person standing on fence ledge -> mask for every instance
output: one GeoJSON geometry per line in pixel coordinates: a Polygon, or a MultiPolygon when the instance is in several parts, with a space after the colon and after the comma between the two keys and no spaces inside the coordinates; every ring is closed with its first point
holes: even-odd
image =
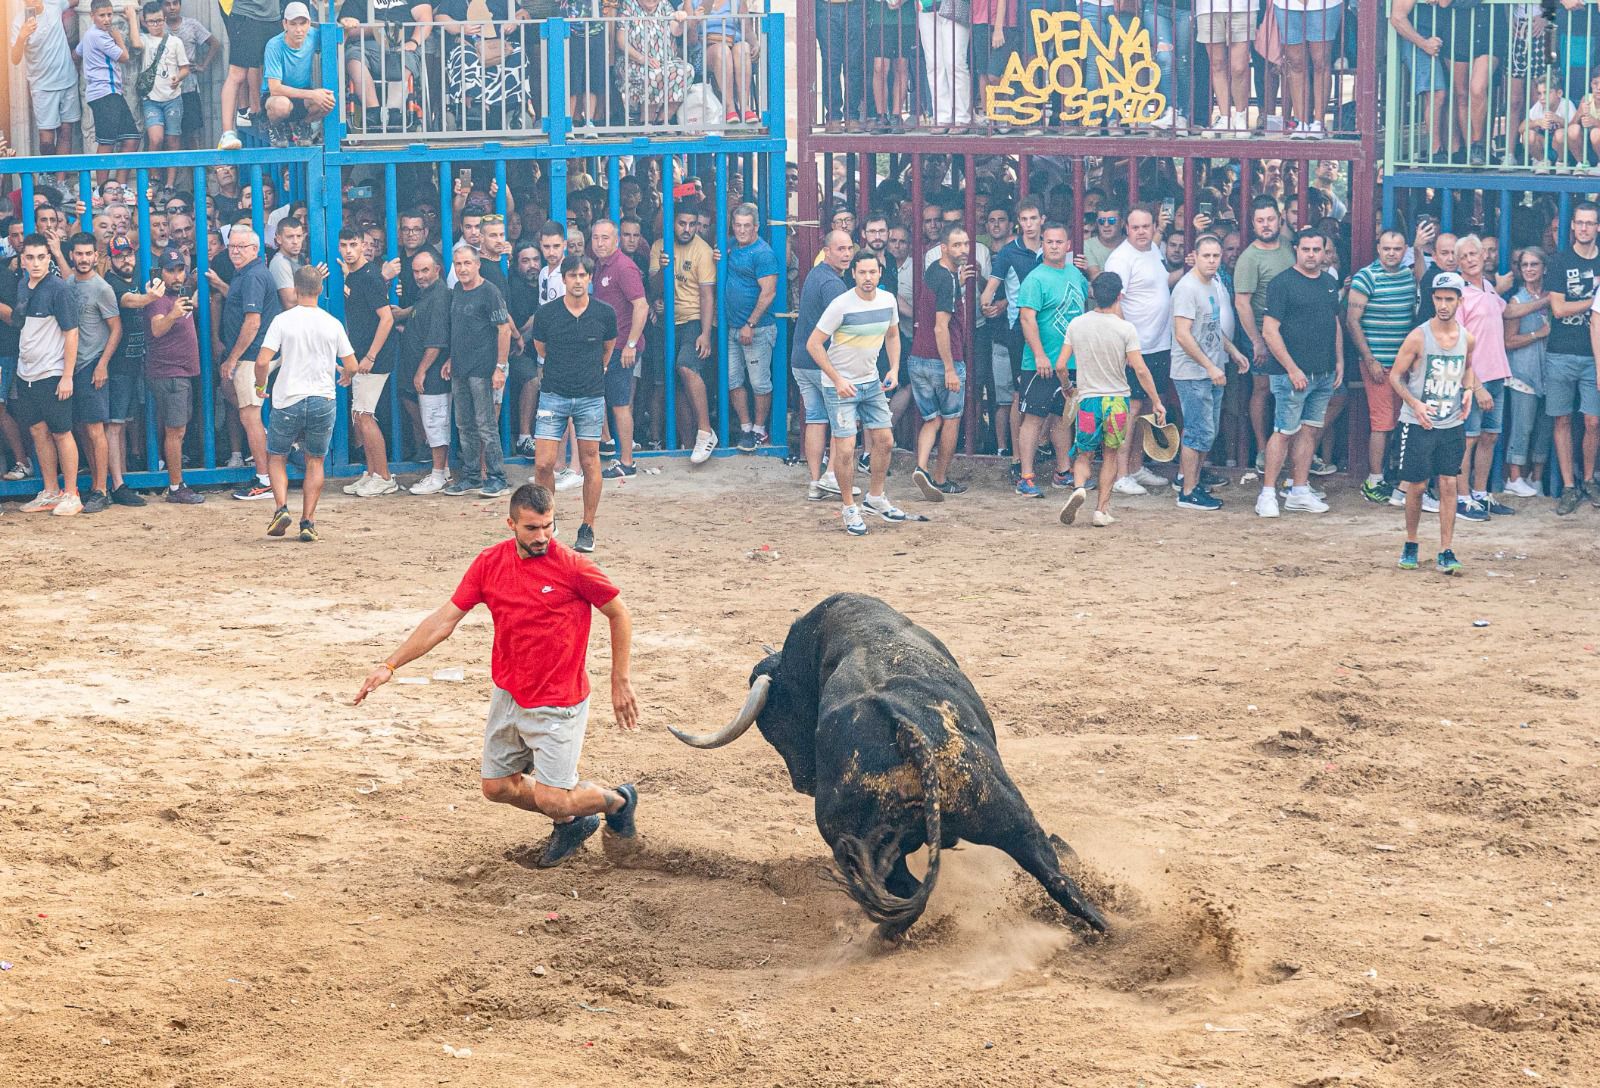
{"type": "MultiPolygon", "coordinates": [[[[139,150],[140,130],[129,109],[125,95],[127,87],[122,65],[129,55],[128,41],[114,23],[114,11],[111,0],[93,0],[91,7],[92,26],[84,32],[75,51],[83,66],[84,96],[94,117],[96,149],[103,155],[118,150],[128,154],[139,150]]],[[[138,16],[130,9],[130,19],[138,16]]],[[[126,178],[127,173],[119,172],[119,177],[126,178]]]]}
{"type": "Polygon", "coordinates": [[[272,407],[267,443],[275,511],[266,533],[281,538],[289,528],[287,458],[297,444],[305,456],[302,517],[299,523],[299,541],[309,543],[319,540],[314,518],[324,481],[324,461],[330,447],[336,412],[335,366],[343,367],[337,384],[349,385],[359,369],[355,352],[340,322],[317,305],[323,289],[323,274],[315,267],[302,267],[295,274],[296,306],[278,316],[267,330],[252,371],[257,395],[264,397],[275,357],[281,355],[280,371],[272,391],[272,407]]]}
{"type": "Polygon", "coordinates": [[[253,113],[262,100],[264,54],[268,44],[280,30],[280,0],[234,0],[223,11],[228,40],[228,68],[220,99],[222,124],[226,127],[218,144],[218,150],[238,150],[242,145],[236,130],[251,129],[258,120],[265,126],[264,114],[253,113]]]}
{"type": "Polygon", "coordinates": [[[232,492],[235,499],[250,501],[268,498],[272,493],[266,470],[267,437],[260,410],[265,398],[256,389],[266,381],[256,381],[246,360],[256,358],[267,330],[282,308],[265,261],[261,258],[259,235],[239,224],[228,233],[227,256],[235,269],[223,303],[221,317],[221,341],[227,353],[218,371],[219,382],[232,382],[238,410],[253,462],[256,477],[232,492]]]}
{"type": "Polygon", "coordinates": [[[547,488],[525,483],[511,496],[507,523],[514,537],[486,549],[475,558],[452,597],[421,622],[398,648],[372,670],[354,700],[357,705],[410,662],[420,658],[450,636],[461,620],[479,603],[488,607],[494,626],[491,670],[494,688],[485,735],[480,786],[486,799],[550,817],[556,826],[535,864],[543,869],[561,864],[599,828],[603,814],[611,834],[630,840],[636,833],[637,790],[631,783],[612,788],[578,779],[578,766],[588,718],[590,693],[586,661],[592,609],[600,611],[610,624],[612,705],[618,727],[628,733],[637,730],[638,709],[630,678],[631,619],[614,583],[593,563],[555,541],[553,495],[547,488]]]}
{"type": "Polygon", "coordinates": [[[40,154],[70,154],[73,150],[74,127],[81,121],[78,75],[62,16],[77,9],[74,0],[22,0],[11,24],[10,64],[14,68],[23,65],[36,128],[40,154]]]}
{"type": "Polygon", "coordinates": [[[42,480],[41,491],[20,509],[24,512],[50,512],[59,516],[74,516],[83,510],[77,487],[79,454],[72,427],[72,395],[79,336],[77,308],[67,284],[51,270],[50,245],[41,234],[29,234],[23,239],[20,254],[23,274],[11,323],[20,329],[19,346],[13,402],[18,423],[32,434],[42,480]],[[61,487],[56,487],[59,466],[61,487]]]}

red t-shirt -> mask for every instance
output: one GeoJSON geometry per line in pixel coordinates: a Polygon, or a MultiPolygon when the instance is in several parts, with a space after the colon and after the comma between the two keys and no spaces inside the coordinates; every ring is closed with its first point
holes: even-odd
{"type": "Polygon", "coordinates": [[[574,706],[590,696],[586,659],[592,608],[600,608],[618,596],[619,590],[595,564],[553,540],[544,556],[523,559],[513,538],[485,549],[472,563],[451,600],[463,612],[485,603],[493,619],[492,678],[524,708],[574,706]]]}

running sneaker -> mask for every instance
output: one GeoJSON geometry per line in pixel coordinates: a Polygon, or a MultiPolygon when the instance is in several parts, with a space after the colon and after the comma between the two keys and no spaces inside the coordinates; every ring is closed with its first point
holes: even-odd
{"type": "Polygon", "coordinates": [[[1483,506],[1474,500],[1466,498],[1457,498],[1456,514],[1458,519],[1473,522],[1485,522],[1489,520],[1489,515],[1483,506]]]}
{"type": "Polygon", "coordinates": [[[478,493],[482,496],[488,498],[498,498],[509,492],[509,484],[504,476],[496,475],[487,478],[479,488],[478,493]]]}
{"type": "Polygon", "coordinates": [[[204,496],[190,488],[187,484],[181,484],[177,489],[169,488],[166,493],[165,501],[172,504],[191,505],[204,504],[204,496]]]}
{"type": "Polygon", "coordinates": [[[1059,513],[1059,520],[1064,525],[1073,525],[1078,512],[1087,500],[1087,490],[1080,487],[1075,489],[1059,513]]]}
{"type": "Polygon", "coordinates": [[[444,487],[441,493],[447,496],[456,497],[472,495],[476,495],[482,486],[482,481],[474,477],[467,477],[453,482],[444,487]]]}
{"type": "Polygon", "coordinates": [[[252,480],[241,486],[232,492],[232,499],[243,501],[254,501],[268,499],[273,496],[272,488],[268,485],[260,483],[259,480],[252,480]]]}
{"type": "Polygon", "coordinates": [[[30,461],[24,460],[12,465],[0,478],[6,481],[19,481],[27,478],[34,472],[30,461]]]}
{"type": "Polygon", "coordinates": [[[1406,542],[1403,548],[1402,554],[1398,562],[1398,568],[1405,570],[1418,570],[1419,562],[1418,544],[1413,542],[1406,542]]]}
{"type": "Polygon", "coordinates": [[[821,501],[830,497],[830,493],[821,485],[820,481],[811,481],[808,485],[806,497],[808,501],[821,501]]]}
{"type": "Polygon", "coordinates": [[[925,500],[941,504],[946,496],[925,468],[919,466],[914,469],[912,480],[925,500]]]}
{"type": "Polygon", "coordinates": [[[1393,488],[1388,501],[1389,505],[1395,507],[1404,507],[1406,503],[1406,493],[1403,487],[1397,485],[1393,488]]]}
{"type": "Polygon", "coordinates": [[[555,485],[558,492],[568,491],[582,486],[584,481],[582,474],[570,468],[564,468],[555,474],[555,485]]]}
{"type": "Polygon", "coordinates": [[[864,509],[876,514],[887,522],[896,523],[907,521],[908,516],[884,496],[875,496],[868,495],[863,502],[864,509]]]}
{"type": "Polygon", "coordinates": [[[367,477],[367,482],[354,493],[357,497],[368,498],[381,496],[396,493],[399,489],[399,485],[392,475],[387,477],[373,475],[367,477]]]}
{"type": "Polygon", "coordinates": [[[554,868],[580,849],[584,842],[598,830],[602,821],[598,814],[573,819],[566,823],[556,824],[542,854],[535,863],[538,868],[554,868]]]}
{"type": "Polygon", "coordinates": [[[1520,478],[1507,481],[1503,489],[1507,493],[1520,498],[1530,498],[1537,497],[1540,493],[1539,489],[1526,479],[1520,478]]]}
{"type": "MultiPolygon", "coordinates": [[[[1376,483],[1364,482],[1361,489],[1361,494],[1366,501],[1376,504],[1381,504],[1391,502],[1396,492],[1394,488],[1386,482],[1380,481],[1376,483]]],[[[1401,506],[1405,500],[1401,494],[1401,506]]]]}
{"type": "Polygon", "coordinates": [[[698,431],[689,460],[693,464],[702,464],[712,456],[717,444],[717,437],[712,431],[698,431]]]}
{"type": "Polygon", "coordinates": [[[1092,519],[1092,525],[1097,528],[1102,527],[1108,527],[1116,523],[1116,519],[1107,511],[1097,509],[1094,513],[1092,519]]]}
{"type": "Polygon", "coordinates": [[[281,506],[276,509],[267,529],[267,535],[274,537],[283,537],[293,522],[287,506],[281,506]]]}
{"type": "Polygon", "coordinates": [[[1203,487],[1198,486],[1186,495],[1181,495],[1176,499],[1176,504],[1180,509],[1206,511],[1213,511],[1220,510],[1223,506],[1222,502],[1209,495],[1203,487]]]}
{"type": "Polygon", "coordinates": [[[957,495],[966,493],[968,489],[967,485],[960,483],[956,481],[948,479],[942,483],[937,484],[940,491],[946,495],[957,495]]]}
{"type": "Polygon", "coordinates": [[[1154,472],[1147,466],[1140,466],[1132,475],[1132,479],[1147,489],[1165,487],[1169,482],[1166,478],[1154,472]]]}
{"type": "Polygon", "coordinates": [[[862,451],[859,455],[857,461],[858,472],[866,473],[870,472],[871,466],[870,453],[866,451],[862,451]]]}
{"type": "Polygon", "coordinates": [[[222,131],[217,146],[217,150],[224,151],[233,151],[242,149],[242,142],[234,129],[222,131]]]}
{"type": "Polygon", "coordinates": [[[1264,450],[1257,453],[1254,463],[1255,471],[1260,474],[1265,472],[1265,455],[1264,450]]]}
{"type": "MultiPolygon", "coordinates": [[[[817,482],[824,491],[835,496],[840,495],[840,487],[833,472],[829,470],[824,472],[817,482]]],[[[858,498],[862,493],[858,486],[852,485],[852,498],[858,498]]]]}
{"type": "Polygon", "coordinates": [[[847,534],[858,537],[868,535],[867,525],[861,515],[861,508],[857,505],[851,505],[843,508],[842,515],[843,527],[847,534]]]}
{"type": "Polygon", "coordinates": [[[1422,497],[1421,504],[1421,508],[1424,513],[1439,513],[1439,501],[1435,494],[1431,491],[1425,491],[1422,497]]]}
{"type": "Polygon", "coordinates": [[[593,527],[587,523],[581,523],[578,529],[574,545],[574,550],[581,553],[592,553],[595,549],[595,537],[593,527]]]}
{"type": "Polygon", "coordinates": [[[62,501],[65,496],[64,492],[56,490],[41,490],[34,498],[21,506],[20,511],[26,513],[37,513],[50,512],[62,501]]]}
{"type": "Polygon", "coordinates": [[[1276,495],[1270,490],[1263,490],[1259,495],[1255,505],[1255,512],[1259,517],[1268,518],[1276,518],[1280,516],[1280,506],[1276,495]]]}
{"type": "Polygon", "coordinates": [[[82,498],[82,512],[86,514],[93,514],[102,512],[111,504],[109,496],[105,491],[91,491],[82,498]]]}
{"type": "Polygon", "coordinates": [[[84,511],[84,504],[78,494],[69,493],[63,495],[57,504],[51,509],[51,514],[55,516],[74,516],[84,511]]]}
{"type": "Polygon", "coordinates": [[[1072,473],[1069,470],[1064,472],[1052,472],[1051,487],[1057,489],[1073,489],[1075,486],[1072,473]]]}
{"type": "Polygon", "coordinates": [[[409,490],[412,495],[424,496],[436,494],[443,490],[449,482],[449,478],[447,474],[435,471],[427,474],[414,483],[409,490]]]}
{"type": "Polygon", "coordinates": [[[1022,474],[1020,461],[1012,461],[1008,467],[1008,477],[1011,483],[1015,484],[1020,479],[1022,474]]]}
{"type": "Polygon", "coordinates": [[[529,435],[522,435],[517,438],[514,448],[516,453],[519,455],[531,458],[536,456],[536,446],[533,437],[529,435]]]}
{"type": "Polygon", "coordinates": [[[610,813],[605,816],[605,822],[610,832],[622,838],[633,838],[636,834],[635,818],[638,801],[637,789],[631,782],[617,786],[617,792],[621,794],[625,801],[625,805],[614,813],[610,813]]]}
{"type": "Polygon", "coordinates": [[[233,451],[224,467],[231,469],[243,468],[245,464],[245,459],[240,451],[233,451]]]}
{"type": "Polygon", "coordinates": [[[1320,513],[1326,512],[1331,508],[1310,490],[1303,492],[1291,491],[1283,503],[1283,509],[1297,512],[1320,513]]]}
{"type": "Polygon", "coordinates": [[[1587,496],[1593,506],[1600,508],[1600,476],[1590,480],[1586,489],[1587,496]]]}
{"type": "MultiPolygon", "coordinates": [[[[1293,488],[1292,478],[1286,478],[1279,483],[1280,498],[1286,498],[1293,488]]],[[[1319,500],[1325,500],[1327,496],[1326,491],[1309,482],[1307,486],[1312,494],[1319,500]]]]}
{"type": "Polygon", "coordinates": [[[367,483],[372,477],[370,473],[364,471],[358,479],[342,487],[343,493],[354,496],[360,494],[361,489],[367,485],[367,483]]]}
{"type": "Polygon", "coordinates": [[[147,501],[125,483],[123,483],[110,492],[109,499],[115,505],[127,507],[142,507],[147,505],[147,501]]]}
{"type": "Polygon", "coordinates": [[[1202,467],[1200,479],[1200,485],[1209,491],[1229,486],[1231,480],[1226,474],[1215,471],[1208,467],[1202,467]]]}
{"type": "Polygon", "coordinates": [[[1338,465],[1324,461],[1320,456],[1314,456],[1310,468],[1311,475],[1323,476],[1336,474],[1339,470],[1338,465]]]}
{"type": "Polygon", "coordinates": [[[1556,513],[1559,517],[1569,515],[1577,509],[1585,495],[1585,491],[1582,485],[1575,485],[1564,489],[1559,498],[1556,508],[1556,513]]]}
{"type": "MultiPolygon", "coordinates": [[[[1148,495],[1149,491],[1133,476],[1120,477],[1113,483],[1113,494],[1129,496],[1148,495]]],[[[1166,483],[1163,479],[1162,484],[1166,483]]]]}
{"type": "Polygon", "coordinates": [[[637,475],[637,467],[631,464],[627,464],[617,461],[608,466],[601,474],[603,479],[622,479],[631,478],[637,475]]]}
{"type": "Polygon", "coordinates": [[[1498,501],[1492,494],[1476,499],[1491,516],[1510,516],[1515,514],[1516,510],[1498,501]]]}
{"type": "Polygon", "coordinates": [[[1036,485],[1033,475],[1026,475],[1019,478],[1015,486],[1014,490],[1017,495],[1028,498],[1043,498],[1043,493],[1036,485]]]}
{"type": "Polygon", "coordinates": [[[747,430],[742,429],[737,444],[738,451],[742,453],[754,453],[757,447],[756,435],[753,429],[747,430]]]}
{"type": "Polygon", "coordinates": [[[1450,575],[1458,575],[1464,572],[1464,566],[1449,548],[1437,554],[1436,568],[1439,573],[1450,575]]]}

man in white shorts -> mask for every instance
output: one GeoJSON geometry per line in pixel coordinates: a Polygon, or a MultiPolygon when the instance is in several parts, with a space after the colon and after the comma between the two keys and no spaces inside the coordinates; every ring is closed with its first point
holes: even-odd
{"type": "Polygon", "coordinates": [[[415,286],[413,309],[401,339],[402,374],[412,371],[422,429],[432,457],[432,470],[409,488],[413,495],[429,495],[439,493],[451,480],[448,467],[451,415],[450,383],[446,371],[449,355],[449,326],[450,294],[441,278],[442,260],[432,249],[424,248],[410,258],[415,286]]]}
{"type": "Polygon", "coordinates": [[[603,813],[611,833],[628,839],[636,834],[637,787],[627,783],[614,788],[579,780],[577,769],[589,713],[590,690],[586,662],[593,608],[609,620],[612,651],[611,692],[616,725],[627,732],[637,729],[638,710],[630,679],[631,620],[617,589],[596,564],[555,541],[553,493],[533,483],[521,485],[511,496],[507,523],[514,537],[485,549],[472,563],[451,599],[422,621],[391,655],[373,669],[354,701],[358,704],[402,668],[448,638],[465,615],[480,603],[488,606],[494,625],[491,672],[494,685],[481,765],[481,790],[488,800],[543,814],[555,821],[554,831],[535,863],[541,869],[556,866],[576,852],[599,827],[603,813]]]}

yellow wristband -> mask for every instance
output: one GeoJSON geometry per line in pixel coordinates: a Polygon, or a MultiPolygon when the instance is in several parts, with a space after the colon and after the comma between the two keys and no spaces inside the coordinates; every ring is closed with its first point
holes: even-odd
{"type": "Polygon", "coordinates": [[[392,678],[397,672],[395,667],[386,661],[379,663],[379,667],[387,668],[392,678]]]}

